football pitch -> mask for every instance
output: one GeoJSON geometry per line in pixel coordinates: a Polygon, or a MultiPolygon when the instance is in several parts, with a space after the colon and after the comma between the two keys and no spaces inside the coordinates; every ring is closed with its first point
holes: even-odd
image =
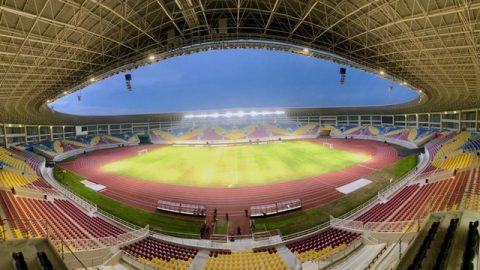
{"type": "Polygon", "coordinates": [[[210,187],[234,187],[262,185],[319,175],[352,166],[370,160],[370,156],[327,147],[309,141],[296,141],[270,144],[213,147],[173,146],[161,147],[143,154],[104,165],[101,169],[106,172],[156,182],[179,185],[210,187]]]}

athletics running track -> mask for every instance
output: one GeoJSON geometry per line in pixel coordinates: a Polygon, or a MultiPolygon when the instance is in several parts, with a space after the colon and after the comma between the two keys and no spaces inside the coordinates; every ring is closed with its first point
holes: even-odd
{"type": "Polygon", "coordinates": [[[390,165],[399,159],[396,150],[392,147],[381,142],[358,140],[332,139],[316,139],[311,141],[319,143],[328,142],[333,144],[334,148],[371,155],[372,159],[366,162],[337,171],[328,173],[318,176],[286,182],[252,187],[222,188],[192,187],[158,183],[140,180],[130,177],[101,172],[100,167],[104,164],[134,156],[141,149],[153,149],[165,146],[153,145],[146,145],[123,148],[115,148],[88,153],[71,162],[60,164],[65,168],[73,171],[89,180],[106,186],[105,195],[131,205],[155,212],[158,199],[176,202],[206,205],[210,214],[214,207],[218,209],[219,216],[227,212],[231,217],[244,216],[244,209],[248,209],[250,206],[268,204],[293,199],[300,199],[304,209],[310,208],[334,201],[345,196],[343,193],[338,192],[335,188],[352,182],[373,171],[390,165]]]}

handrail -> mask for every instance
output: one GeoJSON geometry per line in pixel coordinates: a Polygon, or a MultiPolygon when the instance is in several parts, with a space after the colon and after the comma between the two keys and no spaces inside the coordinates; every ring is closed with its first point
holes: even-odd
{"type": "Polygon", "coordinates": [[[42,164],[40,170],[41,173],[43,178],[53,187],[61,193],[61,194],[75,202],[75,203],[83,208],[89,212],[97,212],[97,205],[94,203],[84,198],[78,196],[71,190],[67,187],[62,185],[56,181],[53,175],[53,170],[50,168],[45,168],[45,164],[42,164]]]}
{"type": "MultiPolygon", "coordinates": [[[[55,229],[50,223],[47,219],[22,219],[24,218],[17,219],[13,219],[13,220],[4,218],[0,220],[2,225],[2,230],[3,234],[1,239],[5,241],[6,237],[5,224],[15,223],[15,220],[25,221],[27,233],[27,239],[29,235],[33,235],[29,223],[35,222],[44,226],[46,234],[45,238],[53,245],[53,249],[57,251],[64,261],[64,247],[68,248],[69,253],[72,254],[76,261],[81,265],[83,269],[87,270],[88,269],[82,261],[77,257],[75,253],[65,242],[63,238],[57,239],[55,240],[51,239],[51,235],[50,231],[54,232],[57,236],[59,235],[55,229]],[[60,250],[55,246],[54,242],[61,242],[60,250]]],[[[23,236],[23,232],[22,233],[23,236]]]]}
{"type": "Polygon", "coordinates": [[[141,229],[141,227],[124,220],[103,210],[99,208],[97,208],[97,214],[98,214],[108,219],[125,227],[133,230],[137,230],[141,229]]]}
{"type": "Polygon", "coordinates": [[[62,260],[64,260],[65,259],[64,254],[64,247],[66,247],[68,249],[69,253],[73,255],[73,256],[80,265],[86,270],[88,270],[88,269],[85,265],[76,255],[71,249],[68,245],[65,245],[63,239],[61,239],[61,252],[62,260]]]}

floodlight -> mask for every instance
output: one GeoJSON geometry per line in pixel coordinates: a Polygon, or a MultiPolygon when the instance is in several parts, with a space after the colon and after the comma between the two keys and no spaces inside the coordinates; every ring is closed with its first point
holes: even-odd
{"type": "Polygon", "coordinates": [[[341,67],[339,71],[340,75],[340,83],[342,86],[345,82],[346,76],[346,68],[342,67],[342,69],[341,67]]]}

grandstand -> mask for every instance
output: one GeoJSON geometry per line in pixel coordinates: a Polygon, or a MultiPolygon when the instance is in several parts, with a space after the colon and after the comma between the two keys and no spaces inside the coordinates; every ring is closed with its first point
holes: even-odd
{"type": "Polygon", "coordinates": [[[316,124],[291,124],[290,121],[285,123],[285,128],[282,128],[282,124],[276,123],[258,124],[246,125],[242,127],[235,125],[211,126],[207,125],[194,128],[182,127],[180,126],[172,129],[160,130],[156,129],[150,131],[150,139],[153,144],[196,144],[209,142],[210,143],[236,143],[256,141],[288,140],[299,139],[316,138],[319,134],[319,126],[316,124]]]}
{"type": "MultiPolygon", "coordinates": [[[[476,269],[479,261],[480,177],[479,49],[480,1],[412,1],[324,0],[206,1],[166,0],[121,1],[4,0],[0,5],[0,269],[95,269],[228,270],[275,269],[476,269]],[[413,90],[418,96],[407,103],[376,106],[306,108],[246,108],[184,112],[98,116],[84,116],[61,113],[53,109],[52,102],[74,93],[81,102],[80,89],[115,75],[172,57],[211,50],[262,49],[280,51],[333,62],[343,70],[341,84],[345,83],[346,68],[362,70],[413,90]],[[250,156],[239,156],[238,148],[257,144],[292,145],[292,141],[302,141],[331,146],[328,151],[369,156],[368,160],[330,172],[271,184],[236,186],[233,171],[252,173],[250,156]],[[161,150],[173,148],[233,151],[223,174],[230,184],[226,186],[184,186],[185,182],[156,184],[144,179],[106,173],[100,169],[105,164],[137,156],[138,150],[161,150]],[[83,180],[106,186],[100,193],[79,184],[83,180]],[[408,165],[401,153],[409,153],[417,161],[408,165]]],[[[287,165],[307,171],[313,165],[300,162],[299,156],[291,155],[287,165]]],[[[320,165],[332,167],[333,158],[325,156],[320,165]]],[[[164,178],[164,171],[152,166],[148,169],[164,178]]],[[[313,151],[300,155],[307,159],[319,154],[313,151]]],[[[159,161],[168,165],[178,157],[170,157],[159,161]]],[[[202,173],[208,176],[213,172],[207,168],[202,173]]],[[[274,148],[272,156],[282,152],[274,148]]]]}

